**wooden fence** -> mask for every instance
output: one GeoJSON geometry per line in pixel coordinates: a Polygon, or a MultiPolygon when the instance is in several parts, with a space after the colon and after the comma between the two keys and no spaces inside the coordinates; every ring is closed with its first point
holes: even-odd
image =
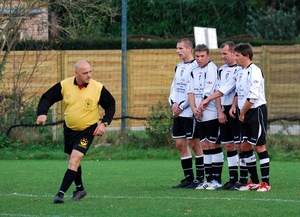
{"type": "MultiPolygon", "coordinates": [[[[103,83],[110,92],[114,95],[117,104],[116,118],[121,118],[122,81],[121,62],[121,50],[100,50],[98,51],[48,51],[12,52],[9,57],[1,82],[0,91],[8,91],[16,87],[24,89],[25,98],[38,97],[44,92],[57,82],[63,79],[74,75],[74,66],[77,61],[81,59],[87,60],[91,65],[93,69],[93,78],[103,83]]],[[[149,113],[150,106],[155,105],[160,101],[167,102],[171,85],[174,75],[174,67],[180,62],[175,49],[150,49],[148,50],[129,50],[127,54],[127,85],[126,89],[127,111],[128,116],[139,118],[146,118],[149,113]]],[[[277,119],[299,118],[300,92],[300,45],[293,46],[270,46],[254,47],[254,55],[253,62],[263,69],[266,80],[266,95],[268,103],[269,115],[270,120],[277,119]]],[[[218,67],[223,64],[219,49],[211,50],[211,59],[218,67]]],[[[128,127],[138,127],[147,125],[144,120],[132,119],[128,119],[127,123],[128,127]]],[[[62,120],[62,112],[61,105],[58,103],[57,109],[58,120],[62,120]]],[[[114,120],[111,126],[116,127],[121,127],[121,119],[114,120]]]]}

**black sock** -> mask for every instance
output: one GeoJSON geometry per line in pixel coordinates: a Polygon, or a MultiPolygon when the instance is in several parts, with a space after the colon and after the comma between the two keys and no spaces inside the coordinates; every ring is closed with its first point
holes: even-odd
{"type": "Polygon", "coordinates": [[[260,167],[262,179],[262,182],[265,182],[269,184],[269,170],[270,172],[269,156],[267,150],[264,151],[260,153],[258,153],[258,155],[260,162],[260,167]],[[262,163],[263,162],[265,163],[262,163]]]}
{"type": "Polygon", "coordinates": [[[258,184],[259,182],[257,170],[256,158],[254,153],[253,150],[248,151],[244,152],[243,151],[245,158],[245,159],[249,174],[250,174],[250,178],[252,182],[258,184]]]}
{"type": "Polygon", "coordinates": [[[239,154],[240,162],[240,177],[239,182],[243,184],[246,184],[248,180],[248,169],[246,165],[245,158],[244,154],[242,153],[239,154]]]}
{"type": "Polygon", "coordinates": [[[193,165],[192,160],[192,156],[189,157],[181,158],[181,162],[182,168],[184,172],[185,179],[191,182],[194,180],[194,177],[192,163],[193,165]]]}
{"type": "Polygon", "coordinates": [[[75,180],[77,173],[78,172],[68,169],[67,170],[63,178],[59,192],[66,193],[69,188],[74,180],[75,180]]]}
{"type": "Polygon", "coordinates": [[[196,172],[196,178],[198,181],[203,182],[204,178],[204,161],[203,157],[204,159],[203,155],[199,156],[195,156],[196,172]]]}
{"type": "Polygon", "coordinates": [[[78,168],[76,177],[74,181],[74,182],[76,186],[76,190],[80,191],[84,190],[84,188],[82,180],[82,173],[81,164],[78,168]]]}

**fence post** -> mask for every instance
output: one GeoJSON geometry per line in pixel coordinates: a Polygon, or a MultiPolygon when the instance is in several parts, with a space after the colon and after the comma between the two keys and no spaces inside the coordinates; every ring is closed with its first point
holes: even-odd
{"type": "MultiPolygon", "coordinates": [[[[57,139],[57,129],[56,125],[53,125],[52,128],[52,141],[56,141],[57,139]]],[[[52,123],[55,123],[56,121],[56,104],[57,103],[53,104],[52,109],[52,123]]]]}
{"type": "Polygon", "coordinates": [[[270,54],[267,50],[267,46],[265,45],[260,47],[262,48],[261,55],[261,59],[262,63],[261,63],[263,74],[264,72],[265,84],[265,93],[267,101],[271,101],[270,86],[270,79],[271,75],[270,70],[270,54]]]}
{"type": "Polygon", "coordinates": [[[121,130],[124,135],[124,133],[126,128],[127,122],[126,124],[127,108],[127,61],[127,0],[122,0],[122,109],[121,116],[122,114],[121,121],[121,130]]]}

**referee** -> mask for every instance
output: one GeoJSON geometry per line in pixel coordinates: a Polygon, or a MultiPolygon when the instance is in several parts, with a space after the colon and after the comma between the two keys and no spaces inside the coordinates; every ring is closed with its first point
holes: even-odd
{"type": "Polygon", "coordinates": [[[78,201],[86,196],[87,192],[84,188],[82,180],[82,169],[80,163],[81,160],[88,150],[95,136],[102,136],[105,132],[106,126],[110,124],[115,113],[115,99],[107,89],[101,83],[91,79],[92,75],[92,69],[89,63],[84,60],[79,60],[75,66],[75,77],[71,77],[61,81],[56,84],[43,94],[39,102],[37,110],[37,118],[36,123],[44,125],[47,119],[47,113],[49,109],[54,103],[62,100],[64,109],[64,151],[68,157],[68,167],[65,173],[60,187],[58,192],[54,198],[54,203],[63,203],[64,201],[63,197],[73,182],[73,180],[76,186],[76,190],[73,192],[72,201],[78,201]],[[99,105],[104,109],[105,113],[101,122],[99,121],[100,117],[99,112],[99,105]]]}

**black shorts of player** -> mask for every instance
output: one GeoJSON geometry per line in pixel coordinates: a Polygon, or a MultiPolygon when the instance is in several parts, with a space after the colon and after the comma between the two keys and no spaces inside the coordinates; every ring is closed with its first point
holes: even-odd
{"type": "Polygon", "coordinates": [[[190,139],[199,138],[198,131],[197,133],[196,126],[196,121],[194,118],[180,117],[180,116],[178,117],[173,119],[173,132],[172,136],[174,139],[181,138],[185,138],[190,139]]]}
{"type": "Polygon", "coordinates": [[[265,105],[261,105],[260,107],[254,108],[248,110],[245,116],[244,123],[241,124],[241,132],[242,138],[244,138],[248,142],[253,145],[258,145],[256,146],[264,145],[266,144],[267,128],[267,106],[265,105]]]}
{"type": "Polygon", "coordinates": [[[231,143],[235,142],[234,141],[234,136],[237,135],[238,131],[239,122],[238,117],[234,118],[233,118],[229,115],[229,111],[231,107],[231,105],[226,105],[228,106],[223,106],[224,108],[224,114],[226,115],[227,121],[225,124],[220,123],[220,139],[222,144],[231,143]]]}
{"type": "Polygon", "coordinates": [[[97,127],[97,123],[96,123],[85,129],[81,131],[75,131],[67,127],[65,123],[64,124],[64,152],[68,154],[72,154],[72,150],[76,150],[84,154],[85,155],[93,141],[94,138],[93,133],[97,127]]]}
{"type": "Polygon", "coordinates": [[[200,139],[201,142],[205,140],[206,140],[211,143],[220,144],[220,134],[219,123],[218,119],[216,119],[212,120],[203,122],[197,122],[197,127],[200,139]]]}

